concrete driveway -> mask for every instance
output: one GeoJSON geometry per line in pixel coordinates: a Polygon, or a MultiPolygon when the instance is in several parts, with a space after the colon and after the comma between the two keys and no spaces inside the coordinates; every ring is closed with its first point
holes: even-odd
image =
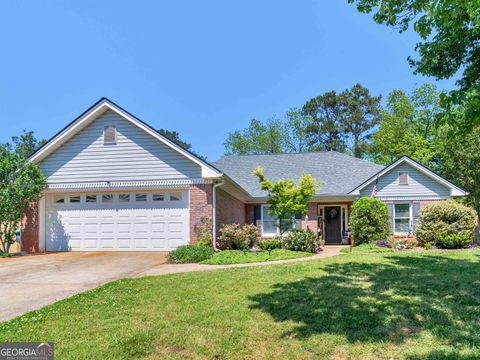
{"type": "Polygon", "coordinates": [[[0,322],[33,310],[38,309],[44,306],[77,293],[94,288],[104,283],[127,277],[134,277],[166,262],[166,253],[120,252],[71,252],[67,253],[55,253],[0,259],[0,292],[1,296],[0,307],[0,322]]]}

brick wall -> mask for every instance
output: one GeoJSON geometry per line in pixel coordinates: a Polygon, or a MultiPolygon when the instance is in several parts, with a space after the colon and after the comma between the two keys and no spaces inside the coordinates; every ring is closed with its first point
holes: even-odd
{"type": "Polygon", "coordinates": [[[245,223],[248,224],[254,224],[254,205],[252,204],[246,204],[245,207],[245,223]]]}
{"type": "MultiPolygon", "coordinates": [[[[226,224],[237,223],[244,225],[246,221],[246,211],[245,204],[241,201],[237,199],[221,189],[217,188],[216,191],[216,213],[217,233],[220,228],[222,224],[226,224]]],[[[252,223],[253,221],[253,214],[252,216],[252,223]]]]}
{"type": "Polygon", "coordinates": [[[316,233],[318,229],[318,222],[317,207],[317,203],[311,201],[308,205],[307,215],[308,217],[308,222],[304,221],[306,220],[302,220],[302,227],[303,229],[307,229],[307,227],[312,231],[316,233]]]}
{"type": "Polygon", "coordinates": [[[212,215],[213,207],[212,209],[213,184],[198,184],[196,185],[191,185],[189,191],[190,194],[189,198],[190,214],[190,243],[192,244],[197,241],[197,237],[195,231],[195,227],[202,224],[202,218],[212,219],[212,215]]]}
{"type": "Polygon", "coordinates": [[[39,252],[39,215],[38,202],[32,202],[28,208],[24,212],[21,223],[21,229],[22,233],[21,238],[21,250],[28,252],[39,252]]]}

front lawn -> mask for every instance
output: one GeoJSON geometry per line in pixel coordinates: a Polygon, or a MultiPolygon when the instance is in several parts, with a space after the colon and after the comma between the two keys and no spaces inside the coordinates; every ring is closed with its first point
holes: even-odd
{"type": "Polygon", "coordinates": [[[238,250],[227,250],[216,253],[210,258],[201,262],[201,264],[218,265],[225,264],[232,264],[249,263],[291,259],[313,256],[312,253],[292,251],[283,249],[274,249],[269,255],[268,251],[250,252],[245,252],[238,250]]]}
{"type": "Polygon", "coordinates": [[[57,358],[131,359],[136,357],[180,359],[184,358],[227,359],[237,358],[316,359],[480,359],[480,250],[460,250],[455,251],[441,251],[344,254],[328,259],[287,264],[179,274],[117,281],[57,303],[0,325],[0,341],[54,341],[57,358]]]}

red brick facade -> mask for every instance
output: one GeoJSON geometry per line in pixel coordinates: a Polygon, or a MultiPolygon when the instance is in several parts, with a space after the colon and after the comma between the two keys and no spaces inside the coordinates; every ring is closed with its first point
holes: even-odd
{"type": "Polygon", "coordinates": [[[38,202],[32,202],[28,208],[24,212],[21,223],[21,250],[28,252],[39,252],[39,215],[38,202]]]}
{"type": "MultiPolygon", "coordinates": [[[[241,201],[232,196],[223,190],[216,188],[216,218],[217,234],[222,224],[227,224],[238,223],[242,225],[246,224],[246,205],[241,201]]],[[[253,214],[252,216],[252,223],[253,221],[253,214]]]]}
{"type": "Polygon", "coordinates": [[[199,184],[197,185],[191,185],[189,193],[190,221],[190,243],[192,244],[196,242],[197,238],[195,230],[196,226],[202,225],[202,218],[212,219],[213,203],[213,184],[199,184]]]}

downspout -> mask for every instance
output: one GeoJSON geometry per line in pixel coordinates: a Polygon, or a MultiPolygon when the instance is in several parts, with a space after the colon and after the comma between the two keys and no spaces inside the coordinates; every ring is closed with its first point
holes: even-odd
{"type": "Polygon", "coordinates": [[[213,194],[212,203],[213,201],[212,208],[212,244],[214,251],[218,251],[217,247],[216,246],[216,188],[225,184],[224,183],[223,179],[222,181],[213,185],[213,194]]]}

